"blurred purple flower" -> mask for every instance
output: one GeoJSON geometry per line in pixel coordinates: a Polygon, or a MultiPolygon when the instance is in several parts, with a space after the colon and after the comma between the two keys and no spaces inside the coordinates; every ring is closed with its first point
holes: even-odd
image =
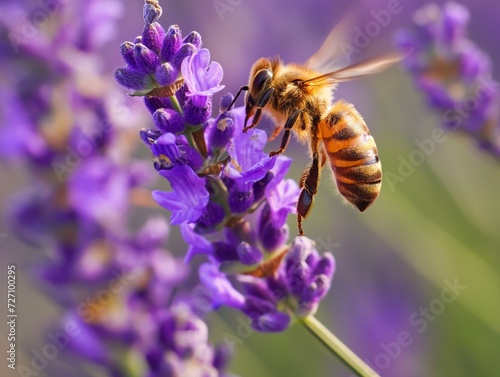
{"type": "Polygon", "coordinates": [[[69,197],[70,205],[81,215],[103,225],[110,224],[114,227],[121,223],[121,219],[127,211],[129,206],[129,198],[132,180],[129,175],[129,171],[125,170],[106,157],[101,156],[86,159],[71,175],[68,183],[69,197]]]}
{"type": "MultiPolygon", "coordinates": [[[[119,377],[126,375],[126,361],[133,354],[135,375],[164,376],[169,374],[223,376],[227,355],[208,344],[208,329],[192,304],[196,301],[193,297],[176,295],[177,290],[186,283],[187,267],[162,248],[170,231],[165,219],[150,218],[136,234],[130,230],[131,210],[138,206],[151,205],[151,197],[141,195],[149,181],[149,171],[130,157],[133,148],[125,143],[127,130],[114,127],[108,101],[115,95],[113,87],[105,84],[110,78],[98,69],[105,62],[97,49],[112,36],[123,4],[117,0],[62,3],[50,16],[50,27],[39,28],[34,38],[3,40],[15,36],[29,12],[29,3],[9,3],[0,16],[0,68],[13,74],[4,76],[10,92],[1,91],[7,111],[2,112],[2,158],[21,161],[29,171],[30,187],[13,201],[9,215],[14,233],[39,249],[51,251],[33,269],[33,275],[50,296],[63,307],[65,321],[58,321],[58,341],[67,342],[61,348],[86,362],[98,364],[103,374],[119,377]],[[15,49],[16,55],[6,49],[15,49]]],[[[161,203],[175,207],[173,218],[181,221],[202,216],[209,200],[204,178],[197,176],[190,167],[198,170],[203,162],[182,132],[184,118],[174,113],[172,101],[159,101],[166,110],[157,115],[157,132],[144,132],[144,140],[156,153],[155,158],[172,159],[172,166],[163,167],[162,172],[179,194],[174,202],[169,195],[158,194],[161,203]]],[[[116,74],[122,82],[137,89],[156,84],[155,77],[161,66],[159,56],[166,32],[155,22],[162,10],[154,0],[147,0],[144,16],[148,21],[141,38],[122,45],[121,52],[128,66],[116,74]]],[[[62,375],[55,363],[48,374],[62,375]]],[[[191,34],[189,41],[199,47],[200,39],[191,34]]]]}
{"type": "Polygon", "coordinates": [[[414,50],[405,59],[405,65],[414,78],[416,84],[426,97],[430,106],[441,112],[444,127],[451,130],[467,133],[477,141],[479,146],[495,156],[500,158],[500,114],[498,110],[499,91],[497,83],[492,80],[492,71],[490,58],[472,41],[467,36],[467,26],[470,16],[466,7],[455,2],[449,2],[441,7],[435,4],[426,5],[415,13],[413,30],[402,30],[396,37],[397,44],[403,51],[414,50]]]}

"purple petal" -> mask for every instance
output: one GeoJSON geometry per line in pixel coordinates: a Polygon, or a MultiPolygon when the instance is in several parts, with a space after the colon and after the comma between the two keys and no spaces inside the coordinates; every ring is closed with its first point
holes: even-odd
{"type": "MultiPolygon", "coordinates": [[[[172,165],[176,163],[180,156],[179,148],[176,144],[176,136],[172,133],[165,133],[158,138],[155,143],[151,145],[151,151],[155,157],[164,156],[164,158],[168,159],[168,163],[172,165]]],[[[155,119],[158,125],[162,119],[159,119],[162,114],[157,114],[159,110],[155,114],[159,115],[155,119]]]]}
{"type": "Polygon", "coordinates": [[[220,64],[213,62],[209,65],[210,57],[210,53],[208,49],[201,49],[182,61],[181,68],[182,75],[189,90],[187,94],[189,96],[210,96],[223,89],[224,86],[219,85],[223,75],[223,70],[220,64]]]}
{"type": "Polygon", "coordinates": [[[268,190],[266,187],[266,197],[274,216],[274,219],[277,224],[284,224],[289,213],[296,213],[296,208],[300,190],[296,182],[292,178],[279,183],[278,185],[268,190]]]}
{"type": "Polygon", "coordinates": [[[204,254],[209,255],[213,253],[213,244],[207,240],[202,236],[198,234],[193,231],[193,225],[189,225],[184,223],[180,225],[181,234],[183,238],[189,246],[189,248],[185,257],[184,261],[186,264],[196,255],[200,254],[204,254]]]}
{"type": "Polygon", "coordinates": [[[191,168],[185,165],[177,166],[170,170],[161,170],[160,174],[169,180],[174,192],[153,191],[153,198],[162,206],[172,211],[171,224],[180,224],[184,222],[191,223],[197,220],[202,214],[204,209],[208,203],[209,195],[205,187],[205,179],[198,177],[191,168]]]}
{"type": "Polygon", "coordinates": [[[280,312],[274,312],[265,314],[252,321],[252,327],[259,331],[266,332],[279,332],[283,331],[287,329],[290,323],[290,317],[288,314],[280,312]]]}
{"type": "Polygon", "coordinates": [[[212,301],[212,305],[216,308],[222,305],[226,305],[235,308],[242,308],[245,302],[244,296],[233,287],[226,275],[220,272],[215,264],[211,263],[206,263],[201,265],[199,271],[200,280],[211,293],[212,301]]]}
{"type": "Polygon", "coordinates": [[[208,68],[207,73],[206,71],[205,78],[206,82],[208,85],[208,89],[212,88],[216,88],[216,92],[220,91],[223,87],[219,89],[219,84],[221,81],[223,77],[223,69],[221,65],[217,62],[212,62],[208,68]]]}
{"type": "Polygon", "coordinates": [[[130,189],[128,172],[122,169],[109,160],[102,157],[95,157],[93,158],[88,158],[74,171],[69,181],[69,199],[73,208],[83,215],[93,219],[102,224],[118,224],[128,210],[130,189]]]}
{"type": "Polygon", "coordinates": [[[94,329],[83,322],[79,316],[72,314],[68,314],[64,320],[64,329],[57,333],[54,337],[59,336],[59,340],[62,344],[62,336],[58,334],[62,333],[67,337],[69,342],[68,347],[70,350],[86,358],[90,361],[103,365],[111,361],[107,349],[104,345],[101,335],[97,335],[95,329],[94,329]]]}
{"type": "Polygon", "coordinates": [[[227,146],[227,150],[232,159],[226,166],[224,171],[227,176],[233,179],[242,181],[244,183],[255,182],[263,178],[270,169],[275,165],[276,157],[271,158],[263,151],[264,147],[267,142],[267,134],[262,130],[254,129],[247,133],[242,133],[235,137],[227,146]]]}
{"type": "Polygon", "coordinates": [[[319,260],[314,269],[313,275],[317,275],[321,274],[326,276],[330,279],[332,278],[335,271],[335,260],[333,256],[330,252],[325,252],[321,259],[319,260]]]}
{"type": "Polygon", "coordinates": [[[247,296],[245,303],[245,307],[242,309],[251,319],[256,319],[260,317],[265,314],[272,313],[276,312],[276,306],[274,302],[254,296],[247,296]]]}

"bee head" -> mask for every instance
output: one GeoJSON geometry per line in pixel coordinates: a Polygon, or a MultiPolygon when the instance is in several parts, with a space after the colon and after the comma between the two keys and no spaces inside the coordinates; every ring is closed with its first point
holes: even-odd
{"type": "Polygon", "coordinates": [[[268,59],[263,58],[257,61],[252,68],[246,99],[245,111],[246,115],[245,120],[245,128],[249,118],[256,113],[252,126],[256,125],[260,117],[261,109],[265,107],[269,101],[274,89],[270,86],[273,78],[273,71],[270,63],[268,59]]]}

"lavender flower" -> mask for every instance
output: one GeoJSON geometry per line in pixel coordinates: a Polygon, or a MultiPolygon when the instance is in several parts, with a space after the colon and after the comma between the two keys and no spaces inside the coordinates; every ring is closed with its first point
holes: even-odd
{"type": "MultiPolygon", "coordinates": [[[[122,55],[127,65],[116,70],[115,78],[124,87],[135,90],[134,95],[144,95],[146,105],[152,114],[156,128],[141,130],[141,138],[151,150],[156,170],[170,183],[172,192],[154,191],[153,196],[157,203],[172,212],[171,223],[180,225],[182,234],[189,247],[185,260],[187,262],[198,255],[204,255],[209,261],[200,267],[199,276],[208,293],[213,310],[223,304],[244,312],[256,330],[272,332],[285,330],[291,322],[291,315],[304,317],[315,313],[319,302],[327,293],[333,274],[333,257],[328,252],[321,258],[308,238],[297,237],[291,246],[286,244],[289,234],[286,217],[295,212],[299,189],[295,182],[284,179],[292,162],[285,156],[271,157],[264,151],[267,141],[267,134],[258,128],[243,133],[244,108],[228,108],[234,97],[229,93],[222,97],[218,114],[211,118],[212,95],[222,89],[222,68],[217,62],[210,62],[210,50],[201,47],[201,36],[194,31],[183,39],[181,31],[177,25],[170,26],[165,33],[158,33],[154,43],[145,43],[146,37],[150,38],[153,17],[148,9],[144,35],[122,45],[122,55]]],[[[165,30],[155,23],[154,30],[165,30]]]]}
{"type": "Polygon", "coordinates": [[[492,70],[490,58],[467,37],[467,24],[470,16],[466,7],[450,1],[441,8],[433,4],[423,7],[414,16],[415,27],[412,31],[404,30],[397,35],[397,43],[403,51],[414,50],[405,60],[406,67],[414,78],[416,84],[426,97],[429,105],[439,111],[445,128],[466,133],[475,139],[481,147],[496,157],[500,156],[499,114],[497,110],[499,96],[497,84],[492,80],[492,70]]]}
{"type": "Polygon", "coordinates": [[[293,244],[278,255],[275,260],[262,267],[257,273],[236,275],[235,279],[243,286],[244,296],[233,288],[227,275],[218,272],[213,264],[202,265],[200,269],[200,279],[204,282],[210,293],[214,307],[223,304],[240,310],[249,316],[253,328],[259,331],[273,332],[285,330],[291,322],[289,311],[300,317],[305,317],[315,313],[321,300],[328,292],[335,268],[334,258],[330,253],[326,253],[321,258],[315,249],[312,241],[303,236],[296,238],[293,244]],[[274,261],[280,265],[276,271],[272,270],[276,268],[274,261]]]}

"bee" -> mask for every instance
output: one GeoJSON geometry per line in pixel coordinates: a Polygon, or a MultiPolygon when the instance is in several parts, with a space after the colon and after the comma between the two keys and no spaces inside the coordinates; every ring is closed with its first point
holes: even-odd
{"type": "Polygon", "coordinates": [[[318,51],[303,64],[286,64],[278,58],[260,58],[253,65],[250,72],[249,84],[241,87],[231,105],[235,102],[242,91],[246,91],[244,133],[257,126],[263,113],[275,121],[275,128],[271,140],[283,132],[279,149],[270,152],[268,156],[275,156],[285,152],[292,132],[302,143],[308,143],[312,160],[303,173],[300,180],[300,193],[297,205],[297,215],[298,235],[304,235],[302,222],[310,213],[319,184],[321,171],[328,160],[334,174],[338,190],[346,200],[362,211],[371,206],[380,193],[382,178],[382,171],[376,144],[363,118],[353,105],[341,99],[334,103],[333,90],[341,82],[380,72],[403,58],[396,53],[337,69],[331,68],[340,57],[339,41],[344,31],[340,28],[334,28],[318,51]]]}

